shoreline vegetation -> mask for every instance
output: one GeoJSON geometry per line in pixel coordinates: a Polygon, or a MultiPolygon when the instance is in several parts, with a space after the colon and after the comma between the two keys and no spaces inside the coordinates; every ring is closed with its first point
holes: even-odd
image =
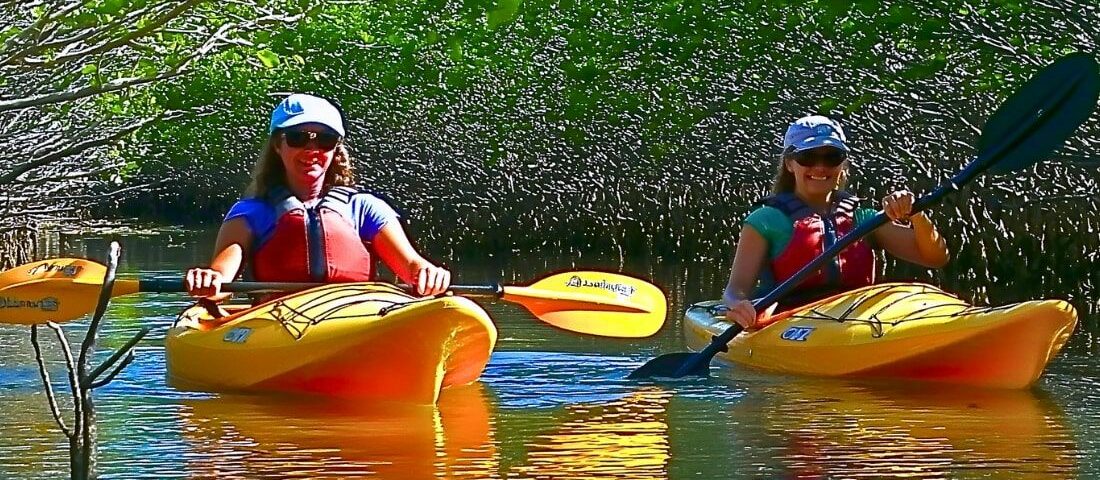
{"type": "MultiPolygon", "coordinates": [[[[971,158],[978,128],[1005,94],[1044,63],[1068,51],[1097,51],[1097,12],[1079,0],[1044,6],[1014,2],[911,5],[904,2],[807,2],[734,8],[720,2],[603,2],[598,4],[506,1],[438,5],[433,2],[299,7],[297,2],[269,1],[263,9],[184,2],[175,9],[162,2],[106,1],[31,7],[8,5],[2,17],[0,141],[17,161],[0,169],[0,228],[6,236],[0,262],[14,265],[33,256],[38,224],[72,226],[119,218],[199,228],[214,226],[243,189],[261,142],[263,117],[285,91],[307,91],[331,98],[343,107],[349,123],[349,141],[361,184],[397,205],[417,242],[439,257],[462,251],[501,254],[519,251],[575,252],[624,258],[729,260],[736,224],[768,190],[785,121],[810,112],[839,117],[854,140],[855,193],[871,200],[898,186],[925,193],[971,158]],[[143,19],[150,27],[135,33],[121,27],[121,19],[143,19]]],[[[914,275],[952,286],[1018,282],[1071,291],[1082,298],[1099,298],[1100,204],[1095,152],[1100,145],[1100,124],[1093,119],[1056,155],[1027,175],[984,179],[934,214],[955,255],[951,266],[934,274],[890,266],[891,276],[914,275]]]]}

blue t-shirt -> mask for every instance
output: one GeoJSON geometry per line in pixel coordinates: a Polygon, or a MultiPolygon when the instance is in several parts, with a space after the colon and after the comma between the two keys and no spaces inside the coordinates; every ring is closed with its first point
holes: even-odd
{"type": "MultiPolygon", "coordinates": [[[[371,241],[384,226],[399,219],[398,213],[388,204],[383,200],[369,193],[357,193],[350,198],[350,209],[353,225],[357,227],[360,238],[364,241],[371,241]]],[[[227,213],[223,223],[239,217],[244,217],[252,233],[255,245],[263,245],[274,231],[277,219],[275,210],[258,198],[248,197],[237,201],[227,213]]]]}

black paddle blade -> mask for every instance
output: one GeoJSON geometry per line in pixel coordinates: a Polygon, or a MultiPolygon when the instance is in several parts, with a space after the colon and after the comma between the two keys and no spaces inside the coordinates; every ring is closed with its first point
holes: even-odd
{"type": "Polygon", "coordinates": [[[998,174],[1011,172],[1032,165],[1060,147],[1091,114],[1095,108],[1100,90],[1100,71],[1094,58],[1089,54],[1079,53],[1065,56],[1042,70],[1033,77],[1011,97],[1005,101],[987,121],[978,143],[978,159],[990,162],[989,171],[998,174]]]}
{"type": "Polygon", "coordinates": [[[627,379],[664,378],[678,378],[690,375],[705,377],[709,376],[709,358],[705,361],[695,361],[692,366],[691,364],[699,354],[695,353],[673,353],[659,356],[649,361],[628,375],[627,379]],[[687,372],[679,373],[687,364],[691,366],[687,372]]]}

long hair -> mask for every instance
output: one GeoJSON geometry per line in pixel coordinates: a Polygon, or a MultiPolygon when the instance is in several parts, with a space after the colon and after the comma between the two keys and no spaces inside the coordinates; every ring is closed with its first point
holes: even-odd
{"type": "MultiPolygon", "coordinates": [[[[793,192],[795,188],[795,179],[793,173],[786,168],[786,161],[794,159],[796,155],[792,152],[784,152],[780,157],[777,170],[773,180],[772,193],[775,194],[793,192]]],[[[842,165],[842,169],[839,175],[836,190],[844,190],[848,187],[849,173],[849,164],[846,159],[842,165]]]]}
{"type": "MultiPolygon", "coordinates": [[[[286,171],[281,158],[275,148],[276,143],[279,139],[281,132],[276,131],[266,139],[261,149],[259,158],[253,168],[250,182],[244,194],[251,197],[264,197],[274,186],[286,187],[286,171]]],[[[340,142],[335,149],[333,160],[328,169],[324,181],[322,191],[334,186],[354,186],[354,176],[350,156],[344,142],[340,142]]]]}

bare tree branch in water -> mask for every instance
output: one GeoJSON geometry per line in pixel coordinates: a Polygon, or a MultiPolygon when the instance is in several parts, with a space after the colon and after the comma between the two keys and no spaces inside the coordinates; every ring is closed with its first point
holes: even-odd
{"type": "Polygon", "coordinates": [[[105,361],[93,369],[89,369],[90,361],[95,352],[98,332],[111,296],[120,249],[118,243],[112,242],[107,263],[107,269],[97,307],[79,351],[79,355],[75,357],[61,325],[49,321],[46,325],[55,332],[61,349],[67,370],[70,390],[73,398],[73,423],[71,428],[66,424],[56,398],[38,338],[38,325],[32,325],[31,341],[51,412],[57,424],[68,441],[70,457],[70,479],[87,479],[96,477],[96,415],[92,391],[109,383],[134,360],[133,349],[148,332],[148,328],[142,328],[105,361]]]}
{"type": "Polygon", "coordinates": [[[319,5],[303,10],[281,0],[267,3],[212,2],[207,0],[154,0],[147,2],[86,2],[82,0],[0,2],[0,146],[8,159],[0,165],[0,232],[32,228],[40,224],[61,222],[63,218],[83,218],[88,199],[131,191],[135,185],[122,185],[124,177],[140,168],[141,160],[121,156],[135,132],[153,123],[171,121],[194,112],[172,110],[155,93],[159,82],[186,75],[196,62],[233,47],[251,44],[254,33],[295,23],[319,5]]]}
{"type": "MultiPolygon", "coordinates": [[[[31,341],[35,354],[35,358],[38,365],[40,374],[51,411],[57,423],[63,434],[67,437],[71,437],[73,434],[64,421],[53,390],[50,376],[42,355],[42,350],[38,341],[38,325],[33,325],[31,333],[31,341]]],[[[54,329],[58,334],[58,340],[62,343],[67,363],[71,358],[71,354],[65,341],[65,337],[58,326],[52,322],[47,325],[54,329]]]]}

